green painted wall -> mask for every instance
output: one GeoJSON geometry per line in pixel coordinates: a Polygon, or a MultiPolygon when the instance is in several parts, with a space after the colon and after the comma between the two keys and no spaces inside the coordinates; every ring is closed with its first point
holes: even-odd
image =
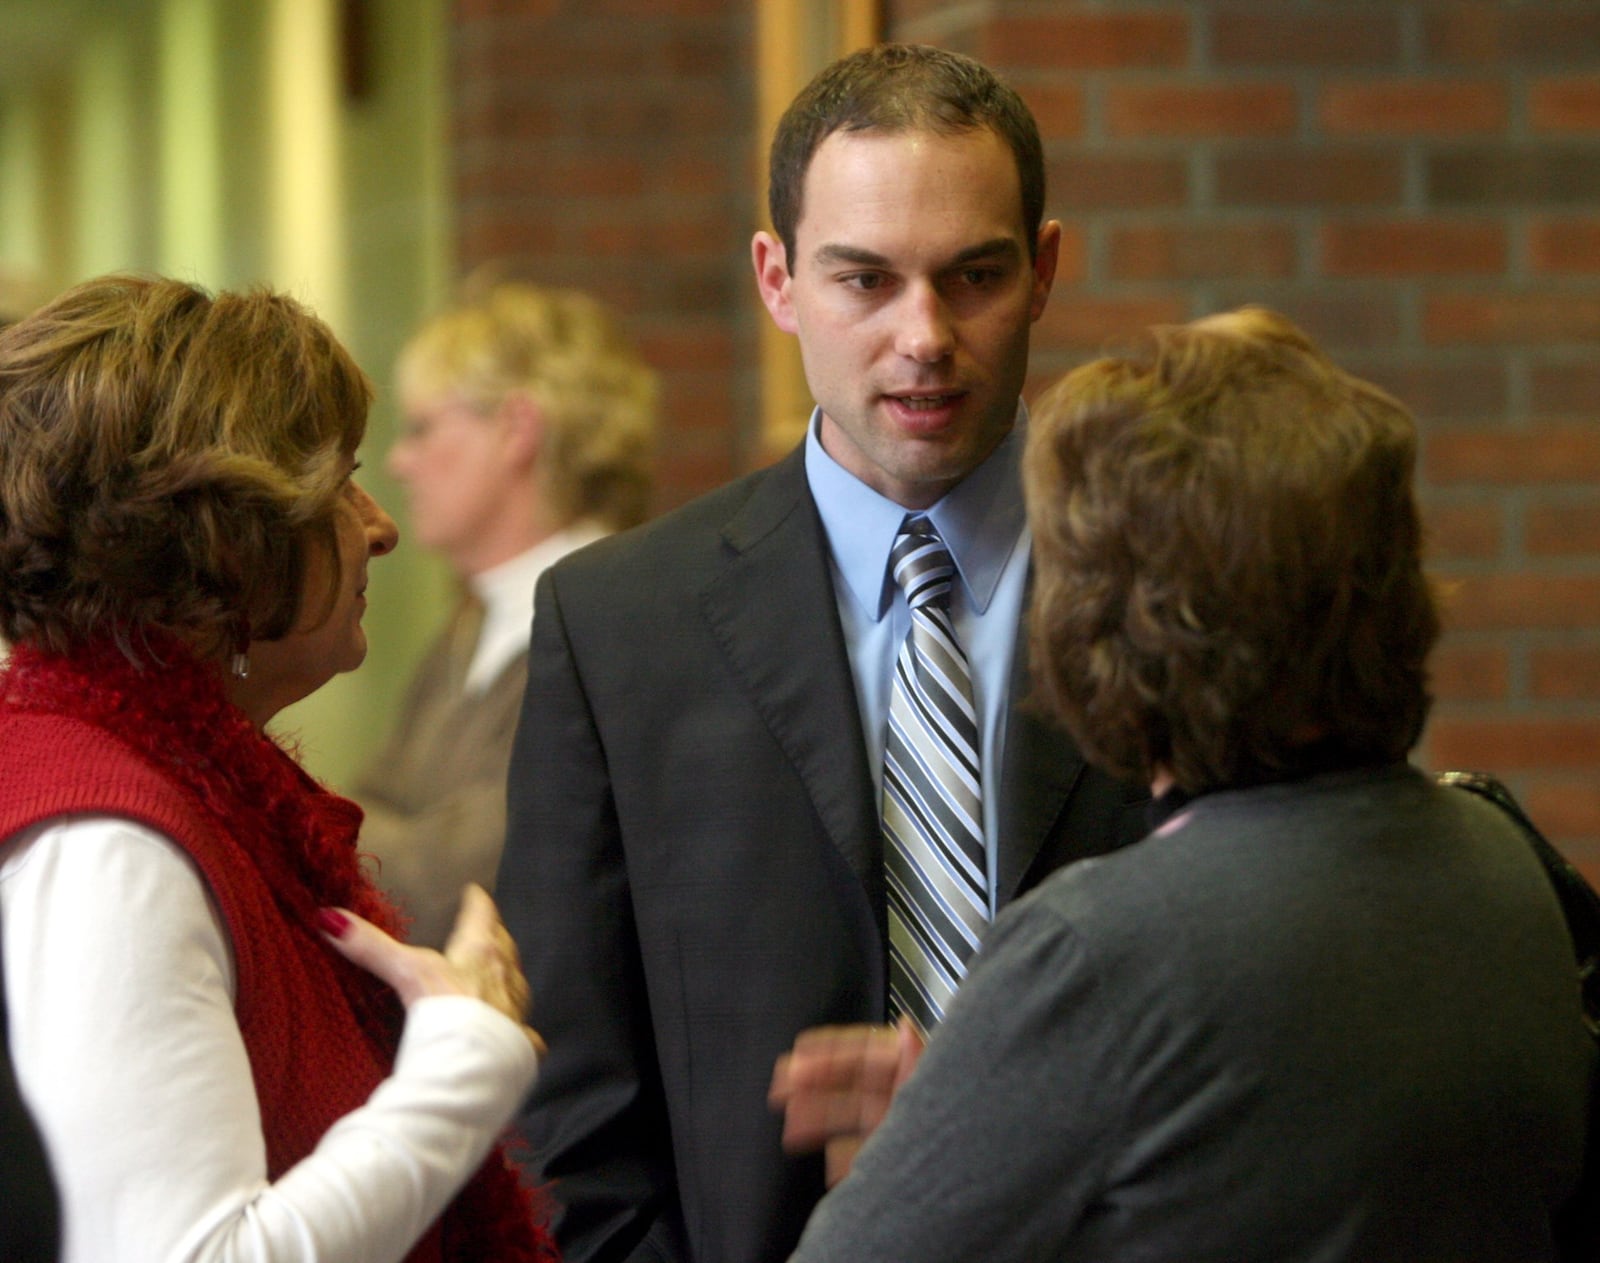
{"type": "MultiPolygon", "coordinates": [[[[78,280],[110,270],[159,271],[218,288],[265,284],[294,293],[318,308],[373,378],[380,391],[363,454],[365,483],[405,526],[399,495],[380,467],[395,426],[389,375],[395,355],[411,327],[441,304],[452,278],[447,159],[448,113],[444,0],[366,0],[357,76],[350,76],[336,0],[269,0],[244,6],[229,0],[6,0],[9,47],[0,52],[0,309],[26,309],[78,280]]],[[[369,663],[281,715],[276,726],[298,736],[312,770],[339,785],[378,747],[410,670],[453,597],[442,566],[404,544],[373,570],[368,618],[369,663]]]]}

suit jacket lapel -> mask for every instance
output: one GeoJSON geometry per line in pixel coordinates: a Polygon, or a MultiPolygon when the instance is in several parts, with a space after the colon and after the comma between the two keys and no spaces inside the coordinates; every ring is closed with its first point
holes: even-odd
{"type": "Polygon", "coordinates": [[[1007,724],[999,817],[998,904],[1002,907],[1016,896],[1021,883],[1086,768],[1083,759],[1066,733],[1027,704],[1030,688],[1025,599],[1023,617],[1019,625],[1011,673],[1011,704],[1007,724]]]}
{"type": "Polygon", "coordinates": [[[805,478],[802,448],[771,469],[724,528],[728,564],[702,592],[702,607],[713,632],[769,728],[799,775],[831,840],[864,885],[875,909],[882,905],[881,833],[860,725],[859,710],[839,620],[824,536],[805,478]]]}

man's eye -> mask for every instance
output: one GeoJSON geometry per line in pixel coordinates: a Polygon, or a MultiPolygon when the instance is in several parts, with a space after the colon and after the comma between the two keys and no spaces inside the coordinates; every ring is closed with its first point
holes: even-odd
{"type": "Polygon", "coordinates": [[[885,283],[885,279],[881,274],[873,273],[859,273],[850,275],[843,278],[846,285],[857,290],[868,291],[878,289],[885,283]]]}

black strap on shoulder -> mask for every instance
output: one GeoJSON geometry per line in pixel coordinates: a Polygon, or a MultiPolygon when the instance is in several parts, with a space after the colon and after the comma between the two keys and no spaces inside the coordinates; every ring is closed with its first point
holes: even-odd
{"type": "Polygon", "coordinates": [[[1521,827],[1548,875],[1562,907],[1573,943],[1581,983],[1585,1013],[1591,1033],[1600,1039],[1600,896],[1581,874],[1540,832],[1504,785],[1491,775],[1474,772],[1449,771],[1438,774],[1438,783],[1464,789],[1492,802],[1521,827]]]}
{"type": "MultiPolygon", "coordinates": [[[[1600,897],[1577,869],[1546,840],[1501,781],[1482,773],[1444,772],[1437,777],[1440,784],[1462,788],[1492,802],[1520,826],[1548,874],[1563,909],[1573,942],[1579,974],[1585,1020],[1591,1035],[1600,1042],[1600,942],[1600,897]]],[[[1587,1153],[1579,1185],[1566,1205],[1553,1216],[1552,1225],[1561,1263],[1593,1263],[1600,1258],[1600,1094],[1591,1099],[1587,1153]]]]}

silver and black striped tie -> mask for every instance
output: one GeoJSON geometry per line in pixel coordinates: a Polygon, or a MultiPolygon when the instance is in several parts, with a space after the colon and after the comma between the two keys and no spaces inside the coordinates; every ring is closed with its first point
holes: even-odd
{"type": "Polygon", "coordinates": [[[911,628],[897,660],[884,752],[883,801],[890,951],[890,1004],[893,1017],[908,1013],[927,1034],[940,1022],[989,918],[987,863],[983,840],[978,727],[968,662],[955,634],[948,607],[955,564],[929,519],[918,516],[906,520],[890,554],[893,574],[911,606],[911,628]]]}

